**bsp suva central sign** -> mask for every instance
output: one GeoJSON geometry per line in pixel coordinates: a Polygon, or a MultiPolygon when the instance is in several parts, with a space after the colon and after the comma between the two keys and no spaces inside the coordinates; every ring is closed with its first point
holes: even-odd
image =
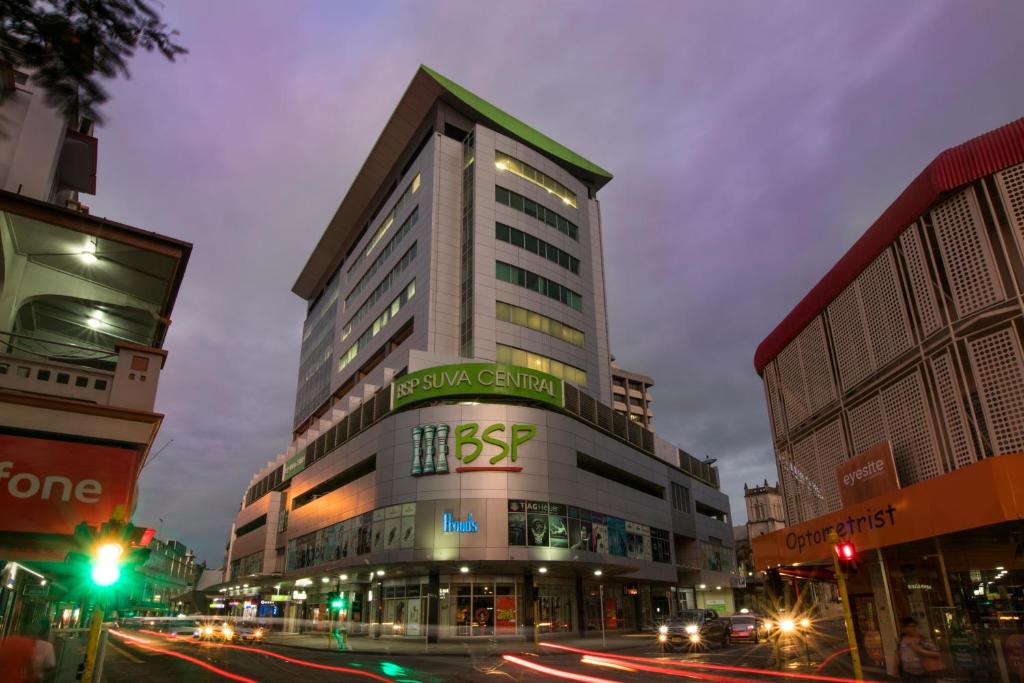
{"type": "Polygon", "coordinates": [[[461,364],[438,366],[410,373],[395,380],[392,386],[391,407],[393,411],[419,402],[450,397],[475,397],[498,396],[513,397],[541,402],[560,408],[564,407],[564,385],[562,380],[546,373],[519,366],[482,363],[461,364]]]}

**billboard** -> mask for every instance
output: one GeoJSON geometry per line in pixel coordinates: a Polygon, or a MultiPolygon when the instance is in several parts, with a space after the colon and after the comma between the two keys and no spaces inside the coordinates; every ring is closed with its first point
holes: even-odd
{"type": "Polygon", "coordinates": [[[0,434],[0,531],[57,534],[71,534],[77,524],[84,521],[96,525],[108,520],[118,504],[130,510],[140,456],[139,450],[66,441],[0,434]]]}
{"type": "Polygon", "coordinates": [[[873,446],[862,453],[841,464],[836,467],[836,478],[842,506],[850,506],[898,489],[900,485],[890,442],[884,441],[873,446]]]}

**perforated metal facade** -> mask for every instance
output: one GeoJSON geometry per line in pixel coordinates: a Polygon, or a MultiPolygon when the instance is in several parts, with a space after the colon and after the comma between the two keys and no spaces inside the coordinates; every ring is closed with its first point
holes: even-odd
{"type": "MultiPolygon", "coordinates": [[[[776,355],[760,359],[788,520],[793,524],[839,508],[835,471],[840,463],[882,441],[891,443],[902,486],[907,486],[1001,453],[1024,452],[1024,233],[1024,164],[985,175],[940,195],[915,218],[908,216],[902,231],[894,231],[889,243],[839,290],[802,329],[792,330],[776,355]]],[[[778,342],[779,329],[769,339],[778,342]]]]}

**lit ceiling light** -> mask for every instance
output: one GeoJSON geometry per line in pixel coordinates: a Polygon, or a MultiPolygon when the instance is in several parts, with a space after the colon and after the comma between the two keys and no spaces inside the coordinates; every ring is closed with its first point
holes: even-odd
{"type": "Polygon", "coordinates": [[[96,255],[96,242],[90,239],[85,245],[82,252],[80,252],[79,256],[85,263],[90,264],[96,263],[99,259],[96,255]]]}
{"type": "Polygon", "coordinates": [[[697,587],[701,590],[707,589],[706,588],[706,584],[701,584],[697,587]]]}
{"type": "Polygon", "coordinates": [[[540,567],[538,570],[538,572],[542,574],[546,574],[548,570],[546,567],[540,567]]]}
{"type": "Polygon", "coordinates": [[[1004,566],[997,566],[995,569],[998,571],[1002,571],[1004,570],[1004,566]]]}
{"type": "Polygon", "coordinates": [[[495,165],[497,169],[503,171],[507,170],[507,166],[506,162],[502,161],[497,161],[496,160],[495,165]]]}
{"type": "Polygon", "coordinates": [[[341,581],[347,581],[348,577],[348,575],[346,574],[342,574],[338,576],[341,581]]]}
{"type": "Polygon", "coordinates": [[[469,573],[470,569],[468,566],[461,566],[459,571],[462,573],[469,573]]]}
{"type": "Polygon", "coordinates": [[[598,569],[594,571],[594,576],[601,576],[603,572],[599,569],[598,569]]]}
{"type": "Polygon", "coordinates": [[[86,321],[87,326],[93,329],[99,329],[103,323],[100,312],[95,310],[86,321]]]}
{"type": "Polygon", "coordinates": [[[377,576],[384,576],[385,572],[383,569],[380,569],[376,571],[377,576]]]}
{"type": "Polygon", "coordinates": [[[322,583],[326,584],[330,582],[330,580],[327,576],[321,578],[322,583]]]}

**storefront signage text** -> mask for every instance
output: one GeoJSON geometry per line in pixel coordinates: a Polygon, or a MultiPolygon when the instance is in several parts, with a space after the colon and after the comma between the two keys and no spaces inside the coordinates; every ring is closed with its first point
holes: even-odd
{"type": "Polygon", "coordinates": [[[503,460],[513,464],[517,461],[519,448],[536,436],[536,425],[495,423],[481,429],[477,422],[457,424],[452,431],[448,424],[432,424],[412,427],[413,452],[411,474],[415,476],[434,474],[445,474],[449,472],[448,456],[449,452],[448,433],[454,431],[454,457],[463,464],[454,468],[456,472],[483,471],[503,471],[518,472],[522,470],[522,466],[502,465],[503,460]],[[482,456],[487,459],[487,464],[470,465],[482,456]]]}
{"type": "Polygon", "coordinates": [[[562,380],[546,373],[518,366],[480,363],[439,366],[410,373],[394,381],[392,386],[391,405],[393,411],[418,402],[445,397],[509,396],[542,402],[559,408],[564,407],[564,386],[562,380]]]}
{"type": "Polygon", "coordinates": [[[861,503],[871,498],[897,490],[900,486],[890,443],[886,441],[875,445],[862,453],[836,467],[836,476],[841,502],[844,507],[861,503]]]}
{"type": "Polygon", "coordinates": [[[868,507],[866,513],[856,516],[850,515],[832,525],[827,525],[817,529],[810,529],[800,532],[791,531],[786,534],[786,548],[801,553],[807,548],[829,542],[829,533],[834,530],[840,539],[850,538],[870,530],[882,529],[896,524],[896,508],[890,504],[886,508],[875,511],[868,507]]]}
{"type": "Polygon", "coordinates": [[[473,513],[467,513],[466,519],[462,521],[454,518],[453,514],[449,512],[445,512],[442,516],[442,529],[444,533],[477,533],[479,530],[478,523],[473,517],[473,513]]]}
{"type": "Polygon", "coordinates": [[[306,591],[292,591],[291,595],[292,599],[298,601],[307,599],[307,595],[306,591]]]}

